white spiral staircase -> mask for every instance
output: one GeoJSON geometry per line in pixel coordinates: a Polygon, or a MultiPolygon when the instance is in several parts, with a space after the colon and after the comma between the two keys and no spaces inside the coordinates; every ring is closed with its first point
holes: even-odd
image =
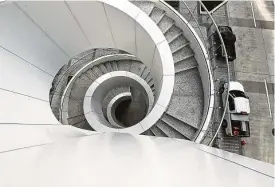
{"type": "Polygon", "coordinates": [[[0,7],[0,21],[4,29],[0,37],[1,53],[5,61],[11,61],[15,64],[5,64],[3,68],[8,70],[23,63],[23,71],[18,71],[18,77],[10,81],[10,75],[3,73],[2,89],[2,100],[8,103],[10,107],[1,118],[1,123],[32,124],[59,124],[70,125],[87,130],[93,130],[103,132],[121,132],[184,139],[200,142],[204,139],[212,123],[212,116],[214,105],[214,85],[209,55],[207,46],[192,26],[193,24],[163,1],[118,1],[101,0],[90,2],[3,2],[0,7]],[[22,106],[18,107],[19,102],[22,106]]]}

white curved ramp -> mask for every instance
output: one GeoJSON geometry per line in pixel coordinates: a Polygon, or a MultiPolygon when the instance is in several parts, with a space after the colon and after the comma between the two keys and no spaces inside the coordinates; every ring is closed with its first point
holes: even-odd
{"type": "MultiPolygon", "coordinates": [[[[67,138],[43,145],[17,150],[11,150],[7,152],[0,152],[0,186],[10,187],[13,186],[44,187],[55,186],[61,187],[76,186],[94,186],[99,187],[103,186],[136,187],[165,187],[169,186],[178,187],[186,186],[199,187],[241,187],[245,186],[254,187],[264,186],[265,187],[273,187],[274,181],[273,165],[221,151],[219,155],[215,154],[215,149],[193,143],[189,141],[164,138],[158,138],[117,133],[107,133],[103,134],[95,134],[87,136],[67,138]],[[237,162],[242,160],[242,164],[237,162]]],[[[49,133],[47,137],[52,137],[49,133]]]]}

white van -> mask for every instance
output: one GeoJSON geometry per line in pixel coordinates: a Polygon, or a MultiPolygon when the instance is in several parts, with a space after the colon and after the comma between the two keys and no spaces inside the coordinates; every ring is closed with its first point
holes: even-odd
{"type": "Polygon", "coordinates": [[[223,84],[222,93],[223,106],[225,106],[226,97],[227,89],[229,89],[228,106],[227,106],[224,120],[223,125],[225,129],[226,134],[229,136],[233,136],[248,137],[250,136],[249,117],[250,111],[249,99],[245,94],[243,85],[240,83],[231,81],[229,84],[229,88],[228,87],[228,83],[223,84]]]}

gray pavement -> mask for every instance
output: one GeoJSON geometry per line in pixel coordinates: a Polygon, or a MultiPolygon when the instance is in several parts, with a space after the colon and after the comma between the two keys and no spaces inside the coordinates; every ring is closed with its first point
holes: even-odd
{"type": "MultiPolygon", "coordinates": [[[[222,130],[219,132],[216,144],[221,149],[239,154],[266,162],[274,164],[274,137],[271,132],[274,127],[274,46],[274,2],[270,1],[256,0],[258,1],[230,1],[216,12],[212,15],[218,25],[229,25],[232,29],[237,38],[235,45],[236,49],[237,59],[230,64],[231,76],[231,80],[235,80],[241,82],[244,86],[248,96],[250,97],[250,103],[251,111],[250,118],[251,136],[248,138],[244,138],[247,142],[247,144],[243,146],[240,145],[241,138],[231,138],[226,136],[222,130]],[[270,117],[270,113],[265,83],[267,80],[268,95],[272,114],[270,117]]],[[[218,78],[225,74],[226,71],[222,68],[222,63],[218,62],[216,62],[220,68],[217,72],[214,78],[218,78]]],[[[220,107],[220,102],[216,102],[217,106],[215,107],[220,107]]],[[[180,8],[180,12],[184,13],[184,9],[180,8]]],[[[221,116],[217,113],[217,119],[221,116]]],[[[190,2],[191,6],[196,3],[190,2]]]]}
{"type": "Polygon", "coordinates": [[[235,45],[237,54],[237,58],[234,62],[234,68],[237,81],[242,82],[250,99],[251,112],[250,117],[251,136],[248,138],[244,138],[247,142],[242,151],[243,155],[274,164],[274,138],[271,133],[273,127],[274,129],[273,116],[270,115],[264,80],[268,81],[268,90],[272,113],[274,114],[274,85],[271,84],[274,83],[274,5],[272,1],[256,1],[252,2],[252,7],[249,1],[230,1],[228,4],[228,9],[229,21],[237,40],[235,45]],[[256,27],[255,27],[253,18],[252,8],[253,5],[254,15],[256,22],[256,27]]]}

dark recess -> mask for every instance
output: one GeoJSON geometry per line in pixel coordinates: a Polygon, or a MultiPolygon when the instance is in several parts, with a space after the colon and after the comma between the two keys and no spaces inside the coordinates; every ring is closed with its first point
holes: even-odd
{"type": "MultiPolygon", "coordinates": [[[[209,11],[213,10],[213,9],[223,2],[224,1],[202,1],[202,2],[206,7],[208,10],[209,11]]],[[[201,11],[205,11],[205,10],[201,5],[201,11]]]]}

